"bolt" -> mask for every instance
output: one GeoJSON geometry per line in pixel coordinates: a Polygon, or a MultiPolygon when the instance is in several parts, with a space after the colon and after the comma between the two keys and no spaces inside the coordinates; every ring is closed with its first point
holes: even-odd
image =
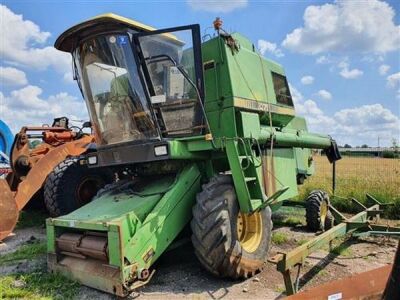
{"type": "Polygon", "coordinates": [[[149,270],[147,269],[141,269],[139,270],[138,271],[138,277],[139,279],[144,280],[148,278],[150,274],[149,270]]]}

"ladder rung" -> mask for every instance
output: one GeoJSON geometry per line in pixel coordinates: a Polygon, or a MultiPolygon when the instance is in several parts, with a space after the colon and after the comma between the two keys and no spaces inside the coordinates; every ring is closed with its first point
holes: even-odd
{"type": "Polygon", "coordinates": [[[248,182],[252,182],[257,180],[257,178],[255,177],[245,177],[245,181],[248,182]]]}
{"type": "Polygon", "coordinates": [[[263,200],[261,199],[252,199],[250,200],[253,206],[256,206],[262,204],[263,200]]]}

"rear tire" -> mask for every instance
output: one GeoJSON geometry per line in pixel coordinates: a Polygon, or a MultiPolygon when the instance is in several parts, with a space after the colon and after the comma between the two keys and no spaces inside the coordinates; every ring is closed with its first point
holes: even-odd
{"type": "Polygon", "coordinates": [[[329,209],[330,200],[329,202],[329,195],[325,191],[319,190],[313,190],[309,195],[306,200],[306,221],[308,229],[315,232],[320,231],[324,231],[328,230],[333,227],[334,223],[334,219],[329,209]]]}
{"type": "Polygon", "coordinates": [[[90,202],[99,190],[108,183],[112,182],[113,178],[112,173],[107,170],[96,168],[88,168],[87,165],[80,165],[78,157],[72,157],[66,159],[57,165],[47,177],[44,187],[44,201],[46,208],[51,216],[54,217],[67,214],[90,202]]]}
{"type": "Polygon", "coordinates": [[[269,207],[259,212],[249,215],[240,213],[239,207],[231,176],[223,175],[219,175],[212,178],[208,184],[203,185],[203,191],[197,195],[197,202],[193,209],[193,218],[191,222],[192,236],[192,242],[194,246],[196,255],[201,263],[207,270],[216,275],[222,277],[229,277],[235,279],[251,277],[263,269],[265,260],[269,251],[270,246],[272,225],[271,216],[271,211],[269,207]]]}

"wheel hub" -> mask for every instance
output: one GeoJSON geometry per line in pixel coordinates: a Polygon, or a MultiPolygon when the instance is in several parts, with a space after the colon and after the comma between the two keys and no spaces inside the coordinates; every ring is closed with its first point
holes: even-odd
{"type": "Polygon", "coordinates": [[[257,250],[261,242],[263,233],[262,218],[260,212],[256,212],[252,214],[246,214],[239,212],[237,219],[237,233],[238,239],[243,249],[249,253],[254,252],[257,250]]]}
{"type": "Polygon", "coordinates": [[[321,203],[320,210],[320,215],[321,225],[324,225],[325,223],[326,218],[328,213],[328,205],[326,201],[322,201],[321,203]]]}
{"type": "Polygon", "coordinates": [[[89,177],[87,177],[80,183],[76,191],[76,202],[77,200],[79,206],[81,206],[90,202],[92,198],[96,195],[97,191],[101,188],[102,182],[99,178],[89,177]]]}

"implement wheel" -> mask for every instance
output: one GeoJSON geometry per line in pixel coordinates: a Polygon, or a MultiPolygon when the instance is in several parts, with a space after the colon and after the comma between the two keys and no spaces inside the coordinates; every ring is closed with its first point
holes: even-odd
{"type": "Polygon", "coordinates": [[[333,227],[334,219],[329,209],[329,195],[325,191],[319,190],[314,190],[308,195],[306,202],[306,220],[308,229],[315,232],[328,230],[333,227]]]}
{"type": "Polygon", "coordinates": [[[222,277],[229,277],[234,279],[251,277],[262,270],[266,258],[270,247],[272,225],[271,216],[271,211],[269,207],[259,212],[251,214],[245,214],[240,211],[236,195],[231,176],[223,175],[217,175],[207,184],[203,185],[203,191],[197,195],[197,202],[193,209],[193,218],[191,222],[192,234],[192,242],[194,246],[196,255],[201,263],[207,270],[216,275],[222,277]]]}
{"type": "Polygon", "coordinates": [[[57,165],[47,177],[44,187],[44,200],[46,208],[51,216],[54,217],[67,214],[90,202],[100,189],[106,184],[113,181],[112,173],[107,170],[95,168],[89,168],[85,165],[79,164],[79,158],[75,157],[71,157],[66,159],[57,165]]]}

